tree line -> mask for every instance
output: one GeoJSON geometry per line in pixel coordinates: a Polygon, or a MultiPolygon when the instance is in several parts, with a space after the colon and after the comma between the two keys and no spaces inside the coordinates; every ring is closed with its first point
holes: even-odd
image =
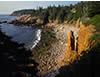
{"type": "Polygon", "coordinates": [[[100,6],[100,2],[96,1],[83,1],[85,2],[82,1],[74,5],[70,4],[69,6],[59,6],[61,5],[57,6],[53,5],[54,6],[48,6],[47,8],[39,7],[38,9],[34,9],[24,10],[15,11],[15,13],[20,13],[21,15],[24,14],[31,14],[31,16],[34,16],[39,18],[45,22],[46,23],[48,23],[50,20],[53,21],[57,20],[61,23],[65,21],[69,21],[74,20],[74,21],[78,19],[79,18],[82,20],[80,21],[85,21],[87,17],[92,17],[96,15],[96,14],[100,14],[100,8],[99,10],[100,6]]]}

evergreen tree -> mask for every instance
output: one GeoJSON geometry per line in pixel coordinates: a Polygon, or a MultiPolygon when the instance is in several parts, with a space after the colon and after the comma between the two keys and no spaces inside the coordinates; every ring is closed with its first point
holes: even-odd
{"type": "Polygon", "coordinates": [[[96,15],[96,14],[100,14],[100,2],[96,1],[92,2],[89,2],[90,6],[91,4],[89,11],[89,16],[92,17],[96,15]]]}

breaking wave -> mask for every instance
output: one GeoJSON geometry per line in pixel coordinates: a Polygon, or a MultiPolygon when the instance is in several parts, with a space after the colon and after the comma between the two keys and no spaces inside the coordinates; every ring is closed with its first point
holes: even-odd
{"type": "Polygon", "coordinates": [[[33,43],[32,48],[31,46],[31,50],[34,48],[41,39],[41,30],[39,30],[41,29],[37,30],[36,34],[36,38],[37,38],[33,43]]]}

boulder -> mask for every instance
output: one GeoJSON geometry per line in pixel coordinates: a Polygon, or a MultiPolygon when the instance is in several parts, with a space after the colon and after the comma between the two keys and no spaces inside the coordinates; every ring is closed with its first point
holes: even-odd
{"type": "Polygon", "coordinates": [[[44,24],[44,21],[40,19],[38,19],[36,20],[37,24],[44,24]]]}

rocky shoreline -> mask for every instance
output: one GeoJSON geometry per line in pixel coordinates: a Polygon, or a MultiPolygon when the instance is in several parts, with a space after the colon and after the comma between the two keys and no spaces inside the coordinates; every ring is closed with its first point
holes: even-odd
{"type": "MultiPolygon", "coordinates": [[[[64,58],[59,55],[64,54],[65,54],[65,53],[67,46],[67,42],[68,32],[70,31],[74,31],[77,36],[78,32],[78,28],[73,27],[75,26],[71,26],[64,24],[57,24],[51,23],[53,24],[48,24],[45,26],[53,27],[53,29],[56,34],[55,35],[58,40],[58,41],[52,44],[50,49],[48,51],[44,51],[47,52],[43,54],[45,55],[41,55],[41,53],[37,59],[34,58],[36,61],[37,62],[39,63],[38,69],[39,69],[38,75],[41,76],[43,76],[53,70],[54,70],[54,71],[58,69],[58,61],[64,59],[64,58]]],[[[48,77],[51,77],[49,76],[45,75],[48,77]]],[[[53,77],[55,76],[50,76],[53,77]]]]}
{"type": "MultiPolygon", "coordinates": [[[[37,66],[38,72],[37,71],[37,76],[42,77],[56,77],[58,74],[58,77],[59,77],[60,72],[61,72],[60,68],[63,66],[67,66],[67,69],[63,68],[63,70],[66,69],[68,74],[68,70],[69,71],[73,69],[69,67],[69,66],[73,65],[76,60],[77,62],[80,58],[81,55],[82,57],[82,52],[85,51],[85,52],[90,48],[91,44],[88,40],[91,36],[92,34],[92,30],[91,32],[92,27],[91,25],[87,27],[83,24],[81,23],[83,22],[79,22],[79,18],[74,25],[66,23],[65,21],[65,23],[57,24],[53,23],[41,24],[36,25],[37,23],[36,21],[36,24],[32,23],[28,25],[28,23],[26,24],[27,23],[23,24],[26,26],[30,26],[34,27],[36,26],[38,28],[42,29],[41,38],[40,42],[38,44],[35,48],[32,49],[32,55],[34,56],[30,57],[30,58],[36,61],[39,65],[37,66]],[[83,34],[86,33],[85,35],[83,34]]],[[[16,23],[16,19],[14,20],[12,24],[14,23],[18,24],[19,23],[22,24],[28,20],[24,21],[26,18],[27,17],[23,18],[23,15],[21,18],[19,17],[16,23]],[[20,22],[21,20],[21,23],[20,22]]],[[[31,20],[30,16],[28,22],[32,21],[31,20]]]]}
{"type": "Polygon", "coordinates": [[[44,23],[45,22],[36,17],[32,17],[31,15],[23,15],[21,16],[20,16],[10,22],[9,23],[9,24],[13,24],[19,26],[17,25],[21,25],[26,26],[24,25],[30,26],[39,25],[43,25],[44,23]]]}
{"type": "Polygon", "coordinates": [[[84,24],[80,23],[79,22],[80,28],[76,28],[76,27],[63,24],[58,25],[56,24],[54,29],[56,34],[56,38],[58,36],[59,41],[52,45],[52,48],[50,48],[49,53],[53,54],[53,56],[51,55],[50,54],[48,58],[48,56],[45,58],[44,56],[42,60],[45,65],[44,65],[39,68],[44,68],[44,69],[40,71],[40,74],[44,77],[59,77],[59,75],[61,75],[60,77],[62,77],[61,72],[67,76],[71,75],[71,71],[72,72],[74,77],[75,72],[78,73],[74,70],[79,69],[80,66],[78,64],[80,60],[81,57],[86,58],[82,56],[87,54],[85,53],[88,53],[90,47],[94,45],[95,45],[95,40],[91,42],[90,43],[88,39],[93,35],[92,31],[94,31],[93,27],[92,25],[86,26],[84,24]],[[66,36],[65,37],[66,33],[68,37],[68,40],[66,36]],[[66,72],[67,73],[69,74],[65,74],[64,69],[66,72]],[[49,68],[48,69],[48,70],[45,69],[49,68]],[[84,34],[85,32],[85,36],[84,34]],[[48,61],[45,61],[46,60],[48,61]]]}
{"type": "MultiPolygon", "coordinates": [[[[59,60],[63,60],[65,58],[61,56],[61,54],[65,54],[65,53],[67,46],[68,33],[69,31],[73,31],[75,35],[73,36],[77,36],[78,34],[79,28],[74,27],[76,26],[72,26],[70,25],[65,23],[59,24],[51,23],[47,23],[49,24],[46,24],[40,27],[44,30],[48,30],[46,31],[50,30],[50,32],[54,32],[56,34],[52,36],[56,37],[55,38],[54,42],[55,40],[55,42],[50,45],[49,49],[42,51],[44,53],[41,53],[37,54],[39,53],[34,53],[34,48],[33,51],[33,57],[30,57],[33,59],[39,64],[38,69],[39,70],[37,74],[38,76],[53,77],[55,76],[52,76],[52,74],[55,75],[59,73],[59,71],[57,71],[59,69],[58,62],[59,60]],[[55,71],[54,73],[51,73],[51,71],[55,71]]],[[[19,24],[23,24],[23,22],[25,26],[26,25],[30,22],[29,26],[30,25],[31,27],[32,23],[31,21],[33,21],[30,16],[24,16],[26,15],[19,17],[17,18],[11,22],[9,23],[12,24],[16,24],[14,25],[19,24]],[[23,20],[28,19],[25,21],[23,20]]],[[[44,37],[46,37],[45,35],[44,37]]],[[[37,52],[36,50],[35,52],[37,52]]]]}

